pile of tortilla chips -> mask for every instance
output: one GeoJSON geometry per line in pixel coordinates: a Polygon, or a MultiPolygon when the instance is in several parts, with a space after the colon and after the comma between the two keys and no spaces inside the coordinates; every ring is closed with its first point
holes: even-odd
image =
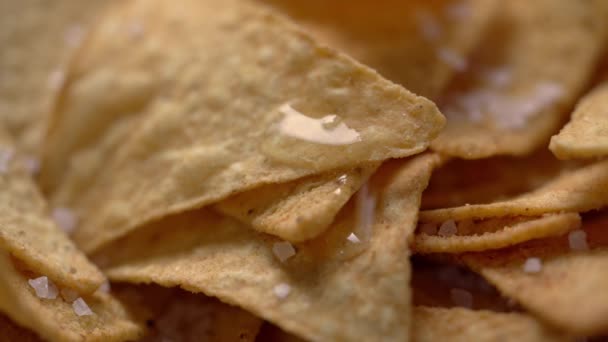
{"type": "Polygon", "coordinates": [[[363,0],[309,1],[248,0],[0,1],[0,251],[0,337],[10,341],[570,341],[608,336],[608,149],[608,3],[604,0],[363,0]]]}

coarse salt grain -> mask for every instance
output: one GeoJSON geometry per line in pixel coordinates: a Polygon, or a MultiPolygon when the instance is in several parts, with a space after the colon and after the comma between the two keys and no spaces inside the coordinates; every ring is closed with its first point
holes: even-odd
{"type": "Polygon", "coordinates": [[[436,224],[432,223],[425,223],[420,225],[419,230],[422,233],[428,235],[436,235],[437,233],[438,228],[436,224]]]}
{"type": "Polygon", "coordinates": [[[532,257],[527,259],[523,265],[523,271],[527,273],[537,273],[541,271],[542,269],[542,263],[540,259],[535,257],[532,257]]]}
{"type": "Polygon", "coordinates": [[[452,50],[447,48],[440,48],[437,52],[438,57],[445,63],[455,70],[460,72],[466,70],[467,66],[467,61],[463,57],[452,50]]]}
{"type": "Polygon", "coordinates": [[[457,225],[456,224],[454,220],[449,220],[444,222],[443,222],[439,228],[438,233],[439,236],[447,237],[455,235],[458,231],[457,225]]]}
{"type": "Polygon", "coordinates": [[[11,160],[13,159],[14,155],[14,150],[10,148],[0,148],[0,173],[4,173],[8,172],[11,160]]]}
{"type": "Polygon", "coordinates": [[[79,294],[75,291],[71,289],[67,288],[63,288],[61,291],[61,295],[65,301],[71,303],[76,300],[79,296],[79,294]]]}
{"type": "Polygon", "coordinates": [[[450,291],[450,296],[452,301],[455,305],[468,308],[472,308],[473,304],[473,295],[468,291],[462,289],[456,288],[452,288],[450,291]]]}
{"type": "Polygon", "coordinates": [[[569,246],[571,250],[576,251],[585,251],[589,249],[586,232],[582,230],[574,230],[569,233],[568,238],[569,246]]]}
{"type": "Polygon", "coordinates": [[[35,290],[37,297],[45,299],[55,299],[58,294],[58,290],[56,286],[46,276],[42,276],[37,278],[28,280],[28,284],[35,290]]]}
{"type": "Polygon", "coordinates": [[[60,207],[53,209],[52,216],[57,225],[62,229],[68,234],[71,234],[75,230],[77,223],[77,218],[73,211],[67,208],[60,207]]]}
{"type": "Polygon", "coordinates": [[[291,243],[285,241],[283,242],[278,242],[273,244],[272,250],[275,256],[282,262],[284,262],[295,255],[296,253],[295,249],[294,248],[291,243]]]}
{"type": "Polygon", "coordinates": [[[92,311],[85,301],[80,297],[79,296],[72,304],[73,309],[75,313],[79,316],[84,316],[93,315],[92,311]]]}
{"type": "Polygon", "coordinates": [[[347,240],[353,243],[359,243],[361,242],[359,238],[358,238],[356,234],[352,233],[347,237],[347,240]]]}
{"type": "Polygon", "coordinates": [[[279,283],[281,284],[276,285],[273,290],[277,298],[278,297],[280,299],[285,299],[289,294],[291,290],[291,288],[288,284],[284,283],[279,283]]]}
{"type": "Polygon", "coordinates": [[[341,184],[345,184],[347,180],[347,176],[348,175],[344,174],[342,175],[338,178],[338,182],[341,184]]]}

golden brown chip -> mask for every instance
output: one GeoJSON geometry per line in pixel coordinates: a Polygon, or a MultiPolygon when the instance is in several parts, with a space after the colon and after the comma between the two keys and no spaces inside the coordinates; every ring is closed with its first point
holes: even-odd
{"type": "MultiPolygon", "coordinates": [[[[530,219],[507,226],[502,225],[498,222],[494,223],[498,229],[491,232],[483,232],[464,235],[465,234],[457,234],[449,236],[433,235],[428,235],[423,232],[419,232],[416,236],[414,241],[413,250],[418,253],[457,253],[498,249],[518,244],[526,241],[548,237],[561,235],[569,231],[574,230],[579,228],[581,223],[579,215],[575,213],[570,213],[566,214],[558,214],[530,219]]],[[[492,221],[501,221],[499,220],[489,220],[492,221]]]]}
{"type": "Polygon", "coordinates": [[[412,342],[453,341],[457,342],[484,341],[490,342],[497,341],[506,341],[520,342],[524,341],[535,342],[548,341],[546,342],[571,341],[568,337],[549,329],[529,315],[518,313],[500,313],[482,310],[476,311],[460,308],[446,308],[414,307],[414,316],[412,342]]]}
{"type": "Polygon", "coordinates": [[[51,107],[52,103],[64,80],[64,70],[75,48],[79,45],[89,26],[101,9],[112,0],[57,0],[52,2],[36,0],[0,1],[0,44],[2,51],[0,60],[0,119],[17,139],[18,146],[29,153],[37,153],[46,117],[51,107]]]}
{"type": "Polygon", "coordinates": [[[534,191],[509,200],[486,204],[465,205],[460,207],[422,211],[419,218],[423,222],[433,222],[437,223],[452,219],[453,220],[477,219],[510,216],[540,216],[547,213],[568,212],[583,212],[601,208],[608,204],[608,161],[602,161],[578,169],[564,172],[557,178],[534,191]]]}
{"type": "Polygon", "coordinates": [[[495,26],[480,45],[478,54],[472,57],[472,68],[458,77],[439,103],[448,120],[447,128],[432,144],[433,149],[442,153],[467,159],[475,159],[498,155],[526,155],[546,144],[565,118],[567,111],[588,82],[602,51],[606,29],[604,1],[541,0],[532,2],[525,0],[501,1],[500,15],[494,20],[495,26]]]}
{"type": "Polygon", "coordinates": [[[167,215],[213,203],[236,193],[269,183],[280,183],[322,172],[421,152],[438,133],[444,120],[433,103],[381,78],[377,73],[334,51],[319,46],[285,20],[251,3],[233,0],[220,2],[190,0],[178,6],[167,0],[127,2],[115,7],[94,31],[67,78],[69,84],[59,102],[48,137],[43,180],[50,190],[60,183],[59,192],[54,194],[55,202],[75,208],[83,222],[73,237],[85,251],[91,251],[145,223],[167,215]],[[120,149],[109,156],[96,154],[97,143],[105,140],[130,113],[139,118],[120,149]],[[92,172],[74,162],[87,150],[106,164],[92,172]],[[126,32],[134,22],[142,24],[142,32],[134,38],[126,32]]]}
{"type": "Polygon", "coordinates": [[[572,158],[584,158],[608,156],[608,84],[603,84],[582,99],[577,106],[573,114],[570,122],[562,129],[558,135],[553,136],[549,147],[557,157],[565,159],[572,158]]]}
{"type": "Polygon", "coordinates": [[[605,248],[608,244],[608,234],[606,234],[608,215],[604,214],[584,221],[583,229],[562,237],[532,241],[513,247],[498,251],[464,254],[461,259],[470,267],[482,275],[505,295],[514,299],[531,312],[556,327],[580,335],[595,335],[608,331],[608,296],[604,288],[608,282],[608,254],[605,248]]]}
{"type": "Polygon", "coordinates": [[[192,292],[201,292],[239,306],[299,336],[314,340],[374,340],[381,336],[390,340],[405,340],[409,334],[410,291],[407,285],[410,280],[408,241],[413,233],[421,193],[428,181],[432,168],[439,158],[433,155],[425,155],[406,161],[395,161],[384,164],[370,182],[361,212],[354,209],[356,200],[350,201],[341,212],[330,229],[315,240],[295,246],[294,251],[276,238],[255,232],[231,220],[203,210],[178,215],[141,230],[108,249],[108,256],[119,263],[108,269],[109,276],[115,280],[139,283],[153,282],[165,286],[179,286],[192,292]]]}
{"type": "Polygon", "coordinates": [[[219,342],[230,341],[249,342],[255,341],[263,321],[244,310],[225,304],[214,298],[207,297],[201,294],[193,294],[176,288],[170,289],[152,285],[134,286],[126,286],[122,284],[115,284],[112,289],[116,296],[124,302],[140,322],[148,327],[148,333],[146,339],[154,340],[187,341],[202,341],[219,342]]]}
{"type": "Polygon", "coordinates": [[[392,0],[372,1],[366,0],[310,1],[298,0],[294,1],[260,0],[260,2],[270,4],[291,17],[316,39],[321,42],[350,55],[359,61],[373,68],[386,78],[402,85],[416,94],[435,99],[443,89],[454,73],[466,69],[468,55],[481,39],[497,8],[497,2],[492,0],[448,0],[430,1],[420,0],[406,1],[392,0]]]}
{"type": "Polygon", "coordinates": [[[80,316],[76,314],[75,304],[64,301],[60,296],[54,299],[42,299],[36,296],[25,275],[15,268],[7,253],[3,253],[0,258],[0,308],[6,315],[19,324],[32,330],[44,339],[58,342],[69,341],[123,341],[137,338],[141,333],[141,328],[131,321],[122,305],[108,294],[99,291],[92,295],[82,297],[93,313],[92,315],[80,316]]]}
{"type": "Polygon", "coordinates": [[[67,236],[50,217],[49,210],[45,201],[27,171],[25,164],[26,160],[18,155],[7,133],[0,128],[0,252],[7,251],[26,264],[33,270],[50,278],[56,282],[79,290],[85,293],[90,293],[96,290],[103,282],[105,278],[101,272],[78,250],[67,236]]]}

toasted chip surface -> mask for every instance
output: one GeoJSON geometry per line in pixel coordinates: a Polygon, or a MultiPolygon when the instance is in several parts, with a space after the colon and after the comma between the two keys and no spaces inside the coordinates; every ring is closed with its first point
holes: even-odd
{"type": "Polygon", "coordinates": [[[84,254],[77,249],[73,243],[51,218],[47,204],[34,183],[24,166],[24,159],[19,155],[7,133],[0,128],[0,186],[0,249],[9,252],[36,272],[46,275],[54,281],[80,290],[86,293],[90,293],[96,290],[106,277],[91,263],[87,260],[84,254]]]}
{"type": "Polygon", "coordinates": [[[590,93],[583,97],[575,109],[570,122],[563,128],[558,135],[553,136],[549,147],[557,157],[565,159],[572,158],[584,158],[608,156],[608,83],[605,83],[590,93]]]}
{"type": "Polygon", "coordinates": [[[153,282],[165,286],[175,286],[217,297],[226,302],[238,305],[283,328],[302,337],[315,340],[358,339],[375,340],[383,338],[401,340],[406,339],[409,333],[410,290],[407,286],[410,278],[408,243],[414,228],[420,195],[427,183],[432,168],[439,159],[433,155],[424,155],[408,161],[395,161],[384,165],[377,175],[372,178],[368,191],[376,200],[375,212],[367,212],[364,222],[372,219],[371,226],[361,229],[360,241],[356,243],[347,239],[356,227],[358,214],[352,201],[342,210],[332,227],[317,239],[296,246],[296,255],[282,262],[273,253],[272,246],[278,240],[252,231],[233,221],[202,210],[170,218],[154,227],[147,227],[111,248],[110,256],[119,262],[107,271],[114,280],[141,283],[153,282]],[[277,296],[275,286],[286,283],[291,289],[286,297],[277,296]],[[364,239],[365,229],[371,229],[371,239],[364,239]],[[120,246],[130,246],[128,250],[120,246]]]}
{"type": "Polygon", "coordinates": [[[4,251],[0,258],[0,309],[13,320],[19,324],[32,330],[45,340],[58,341],[123,341],[137,338],[141,333],[141,328],[131,321],[122,305],[108,294],[98,293],[85,297],[87,303],[95,314],[90,316],[77,316],[71,303],[66,302],[59,297],[51,300],[38,298],[34,292],[28,284],[26,276],[16,269],[8,255],[4,251]]]}
{"type": "Polygon", "coordinates": [[[420,212],[420,220],[424,222],[442,222],[450,219],[457,220],[512,216],[539,216],[547,213],[566,212],[583,212],[601,208],[608,204],[608,161],[601,161],[577,169],[563,172],[560,176],[534,191],[524,194],[513,199],[487,204],[466,205],[454,208],[430,210],[420,212]]]}
{"type": "Polygon", "coordinates": [[[605,332],[608,327],[607,315],[608,311],[608,299],[604,289],[608,277],[605,271],[608,263],[608,255],[605,249],[608,241],[608,237],[605,232],[608,217],[605,213],[583,222],[583,229],[587,234],[587,240],[591,249],[587,251],[572,251],[567,236],[534,241],[495,252],[488,252],[464,254],[462,259],[468,266],[477,271],[493,284],[505,295],[516,300],[524,307],[534,314],[561,329],[580,335],[592,335],[605,332]],[[537,273],[527,273],[523,265],[528,258],[540,258],[542,266],[537,273]]]}
{"type": "Polygon", "coordinates": [[[138,113],[142,119],[117,153],[98,172],[84,172],[87,182],[67,175],[55,201],[75,207],[83,219],[73,238],[88,252],[143,223],[170,214],[217,201],[235,193],[268,183],[284,182],[332,169],[422,152],[443,125],[443,118],[431,102],[381,78],[378,74],[345,56],[319,46],[283,19],[249,2],[187,1],[181,7],[164,0],[127,2],[116,7],[94,31],[68,79],[69,84],[60,100],[49,135],[43,174],[44,184],[51,190],[60,183],[68,157],[82,150],[95,149],[98,142],[112,133],[117,123],[129,113],[138,113]],[[124,32],[135,19],[146,29],[135,40],[124,32]],[[129,58],[116,59],[115,54],[129,51],[129,58]]]}
{"type": "MultiPolygon", "coordinates": [[[[430,235],[422,233],[417,233],[414,242],[413,250],[418,253],[457,253],[498,249],[518,244],[526,241],[553,236],[558,236],[580,227],[581,223],[579,214],[574,213],[558,214],[537,218],[530,219],[507,226],[502,226],[500,222],[496,223],[498,230],[490,232],[482,232],[470,234],[464,234],[448,236],[430,235]]],[[[475,231],[475,222],[472,227],[467,228],[475,231]]],[[[501,221],[499,220],[489,220],[492,221],[501,221]]]]}
{"type": "Polygon", "coordinates": [[[532,342],[551,341],[569,341],[569,338],[549,329],[529,315],[517,313],[499,313],[482,310],[477,311],[461,308],[447,308],[415,307],[412,341],[416,342],[453,341],[467,342],[472,341],[528,341],[532,342]]]}
{"type": "Polygon", "coordinates": [[[469,159],[475,159],[498,155],[525,155],[544,145],[552,134],[557,130],[568,110],[589,80],[602,50],[606,29],[604,4],[600,1],[543,0],[532,3],[525,0],[501,2],[500,14],[494,22],[495,26],[480,45],[479,53],[473,57],[472,68],[455,79],[439,105],[449,121],[445,131],[431,144],[434,150],[449,155],[469,159]],[[568,56],[568,58],[554,58],[554,56],[568,56]]]}

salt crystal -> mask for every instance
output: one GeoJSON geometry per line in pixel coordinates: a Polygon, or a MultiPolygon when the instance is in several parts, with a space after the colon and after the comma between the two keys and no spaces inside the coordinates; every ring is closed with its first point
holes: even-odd
{"type": "Polygon", "coordinates": [[[452,301],[455,305],[468,308],[472,308],[473,304],[473,295],[468,291],[462,289],[456,288],[454,288],[450,290],[450,296],[452,301]]]}
{"type": "Polygon", "coordinates": [[[105,281],[99,286],[98,291],[99,291],[103,293],[109,293],[111,289],[110,283],[107,281],[105,281]]]}
{"type": "Polygon", "coordinates": [[[63,288],[61,291],[61,295],[64,299],[67,302],[71,303],[75,301],[79,296],[79,294],[75,291],[68,288],[63,288]]]}
{"type": "Polygon", "coordinates": [[[10,148],[0,148],[0,173],[4,173],[8,172],[10,164],[10,162],[13,158],[14,154],[14,150],[10,148]]]}
{"type": "Polygon", "coordinates": [[[455,70],[460,72],[466,70],[467,66],[467,61],[463,57],[452,50],[447,48],[440,48],[437,52],[439,58],[445,63],[455,70]]]}
{"type": "Polygon", "coordinates": [[[77,223],[77,218],[73,212],[73,211],[67,208],[59,207],[54,209],[53,208],[52,216],[57,225],[64,230],[68,234],[72,233],[76,227],[77,223]]]}
{"type": "Polygon", "coordinates": [[[347,240],[353,243],[359,243],[361,242],[359,238],[353,233],[351,233],[347,238],[347,240]]]}
{"type": "Polygon", "coordinates": [[[58,289],[46,276],[42,276],[37,278],[28,280],[28,284],[35,290],[36,294],[39,298],[48,299],[55,299],[58,294],[58,289]]]}
{"type": "Polygon", "coordinates": [[[425,223],[421,225],[420,224],[419,231],[422,233],[428,235],[435,235],[437,234],[437,230],[438,228],[436,224],[432,223],[425,223]]]}
{"type": "Polygon", "coordinates": [[[348,175],[344,174],[342,175],[338,178],[338,182],[341,184],[345,184],[347,180],[347,176],[348,175]]]}
{"type": "Polygon", "coordinates": [[[274,244],[272,248],[273,252],[278,259],[282,262],[284,262],[288,259],[292,257],[297,253],[291,243],[284,241],[286,242],[280,242],[274,243],[274,244]]]}
{"type": "Polygon", "coordinates": [[[39,172],[40,168],[40,163],[38,159],[30,156],[31,157],[25,157],[24,161],[23,161],[26,171],[31,175],[35,175],[39,172]]]}
{"type": "Polygon", "coordinates": [[[587,235],[585,231],[581,230],[574,230],[569,233],[568,238],[569,246],[571,250],[576,251],[585,251],[589,249],[589,247],[587,241],[587,235]]]}
{"type": "Polygon", "coordinates": [[[456,224],[454,220],[450,220],[443,222],[439,228],[438,233],[438,235],[445,237],[447,237],[455,235],[458,231],[457,225],[456,224]]]}
{"type": "Polygon", "coordinates": [[[542,263],[540,259],[535,257],[531,257],[526,260],[523,266],[523,271],[527,273],[537,273],[541,271],[542,269],[542,263]]]}
{"type": "Polygon", "coordinates": [[[429,12],[424,10],[416,11],[416,19],[419,30],[423,37],[429,41],[436,41],[440,39],[441,33],[441,28],[437,20],[429,12]]]}
{"type": "Polygon", "coordinates": [[[334,193],[336,195],[340,195],[341,193],[341,189],[339,188],[335,190],[334,193]]]}
{"type": "Polygon", "coordinates": [[[85,301],[80,297],[79,296],[72,304],[73,309],[75,313],[79,316],[84,316],[93,315],[92,311],[85,301]]]}
{"type": "Polygon", "coordinates": [[[513,74],[511,71],[505,68],[499,68],[486,71],[483,74],[484,79],[494,87],[503,87],[507,85],[511,82],[513,74]]]}
{"type": "Polygon", "coordinates": [[[366,241],[370,239],[372,235],[373,226],[375,221],[376,198],[369,190],[367,183],[360,188],[357,194],[357,200],[356,204],[357,208],[357,227],[356,231],[359,239],[366,241]]]}
{"type": "Polygon", "coordinates": [[[280,299],[285,299],[289,294],[291,290],[291,288],[288,284],[284,283],[279,283],[281,284],[276,285],[273,290],[276,296],[280,299]]]}
{"type": "Polygon", "coordinates": [[[73,48],[76,47],[82,42],[85,32],[84,28],[80,25],[73,25],[66,30],[64,37],[65,42],[68,46],[73,48]]]}

